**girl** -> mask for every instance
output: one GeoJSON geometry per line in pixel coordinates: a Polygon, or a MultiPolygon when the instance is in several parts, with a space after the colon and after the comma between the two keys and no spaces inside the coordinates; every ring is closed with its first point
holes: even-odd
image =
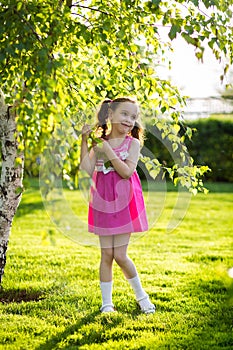
{"type": "Polygon", "coordinates": [[[119,265],[135,293],[137,302],[144,313],[155,313],[155,307],[142,287],[135,265],[127,255],[127,249],[131,233],[146,231],[148,226],[141,186],[136,169],[140,151],[140,143],[139,139],[141,130],[137,121],[139,112],[137,103],[129,98],[122,98],[104,101],[98,113],[98,127],[102,129],[101,139],[94,141],[89,153],[87,141],[91,130],[89,125],[84,126],[82,132],[81,157],[81,166],[93,179],[89,206],[88,221],[88,229],[99,236],[101,251],[100,274],[100,284],[102,296],[101,312],[111,312],[115,311],[112,301],[112,269],[113,259],[119,265]],[[107,123],[109,119],[111,127],[109,134],[107,123]]]}

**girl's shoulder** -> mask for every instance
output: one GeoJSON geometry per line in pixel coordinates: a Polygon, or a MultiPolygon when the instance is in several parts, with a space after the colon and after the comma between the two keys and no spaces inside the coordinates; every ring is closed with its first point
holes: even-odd
{"type": "Polygon", "coordinates": [[[133,140],[133,137],[129,135],[126,135],[125,139],[124,140],[121,145],[121,147],[125,148],[129,148],[133,140]]]}
{"type": "Polygon", "coordinates": [[[140,141],[136,138],[129,135],[127,135],[126,138],[126,143],[130,146],[132,144],[136,145],[140,145],[140,141]]]}
{"type": "Polygon", "coordinates": [[[140,144],[139,140],[131,136],[127,135],[125,138],[124,142],[123,142],[119,148],[120,150],[129,151],[130,148],[132,147],[136,149],[137,149],[140,144]]]}
{"type": "Polygon", "coordinates": [[[126,135],[126,136],[119,146],[115,147],[112,148],[116,151],[126,150],[130,150],[129,149],[131,145],[136,145],[140,143],[139,140],[129,135],[126,135]]]}

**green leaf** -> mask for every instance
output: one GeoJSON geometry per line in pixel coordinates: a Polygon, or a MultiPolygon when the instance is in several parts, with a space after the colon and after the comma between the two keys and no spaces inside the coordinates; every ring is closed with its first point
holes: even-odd
{"type": "Polygon", "coordinates": [[[159,168],[155,169],[154,169],[150,171],[149,172],[150,176],[154,179],[159,175],[161,169],[159,168]]]}
{"type": "Polygon", "coordinates": [[[167,109],[166,106],[164,106],[161,108],[161,112],[164,113],[165,113],[166,109],[167,109]]]}
{"type": "Polygon", "coordinates": [[[197,195],[198,191],[196,188],[191,188],[190,191],[193,195],[197,195]]]}
{"type": "Polygon", "coordinates": [[[89,134],[89,137],[91,140],[92,141],[95,143],[97,143],[99,147],[103,142],[104,141],[100,138],[95,136],[95,135],[93,132],[89,134]]]}
{"type": "Polygon", "coordinates": [[[169,37],[172,41],[175,37],[176,39],[177,33],[179,33],[181,32],[181,28],[180,26],[176,24],[172,24],[172,26],[168,34],[169,37]]]}
{"type": "Polygon", "coordinates": [[[16,188],[15,193],[16,195],[20,195],[22,192],[23,194],[24,188],[21,186],[20,186],[16,188]]]}
{"type": "Polygon", "coordinates": [[[152,0],[152,3],[157,6],[161,3],[161,0],[152,0]]]}
{"type": "Polygon", "coordinates": [[[177,143],[173,143],[172,146],[173,153],[174,151],[175,153],[178,148],[178,144],[177,143]]]}
{"type": "Polygon", "coordinates": [[[104,163],[104,165],[106,169],[110,167],[113,167],[111,162],[109,159],[108,161],[104,163]]]}

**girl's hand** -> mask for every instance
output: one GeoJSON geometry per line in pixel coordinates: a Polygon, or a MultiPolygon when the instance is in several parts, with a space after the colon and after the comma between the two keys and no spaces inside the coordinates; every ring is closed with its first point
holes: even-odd
{"type": "Polygon", "coordinates": [[[82,129],[82,137],[83,141],[87,141],[87,140],[89,136],[92,131],[91,126],[87,124],[85,124],[82,129]]]}
{"type": "Polygon", "coordinates": [[[98,152],[105,153],[106,153],[109,148],[110,147],[108,142],[105,140],[101,138],[99,138],[98,141],[93,142],[93,148],[96,153],[98,152]]]}

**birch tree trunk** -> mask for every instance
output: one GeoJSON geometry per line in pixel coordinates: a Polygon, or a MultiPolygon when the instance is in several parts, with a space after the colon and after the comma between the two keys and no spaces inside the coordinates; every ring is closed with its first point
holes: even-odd
{"type": "Polygon", "coordinates": [[[4,273],[4,269],[6,262],[6,255],[12,222],[21,198],[23,188],[22,183],[24,160],[23,152],[18,152],[18,145],[16,129],[16,121],[14,109],[5,104],[4,96],[0,88],[0,121],[1,161],[0,196],[0,285],[4,273]]]}

